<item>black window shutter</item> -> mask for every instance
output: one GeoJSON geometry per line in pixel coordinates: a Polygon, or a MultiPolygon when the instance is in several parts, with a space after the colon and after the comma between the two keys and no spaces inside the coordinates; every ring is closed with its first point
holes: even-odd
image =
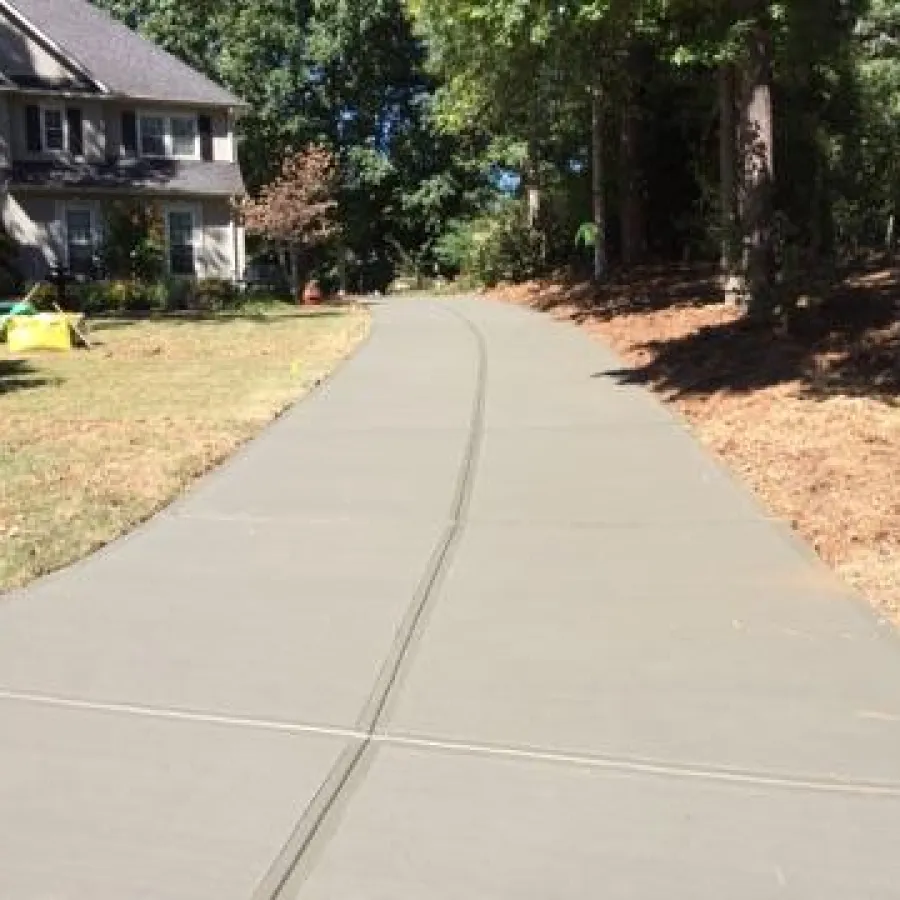
{"type": "Polygon", "coordinates": [[[40,153],[42,149],[41,118],[40,107],[33,105],[26,106],[26,127],[27,149],[29,153],[40,153]]]}
{"type": "Polygon", "coordinates": [[[137,117],[135,112],[131,111],[127,111],[122,113],[122,145],[125,157],[136,157],[138,153],[137,126],[137,117]]]}
{"type": "Polygon", "coordinates": [[[71,107],[66,110],[68,128],[69,150],[73,156],[82,156],[84,152],[83,116],[81,108],[71,107]]]}
{"type": "Polygon", "coordinates": [[[213,161],[214,152],[212,126],[212,118],[207,115],[201,115],[198,119],[198,129],[200,138],[201,160],[209,162],[213,161]]]}

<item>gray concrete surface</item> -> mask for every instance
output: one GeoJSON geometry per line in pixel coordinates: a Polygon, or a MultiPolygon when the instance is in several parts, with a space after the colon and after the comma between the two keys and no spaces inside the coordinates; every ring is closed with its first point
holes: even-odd
{"type": "Polygon", "coordinates": [[[576,330],[518,309],[470,299],[379,304],[372,339],[340,373],[227,466],[142,530],[78,566],[0,601],[0,900],[275,900],[432,900],[798,898],[837,900],[900,897],[900,654],[896,638],[690,438],[681,423],[644,391],[618,383],[614,356],[576,330]]]}

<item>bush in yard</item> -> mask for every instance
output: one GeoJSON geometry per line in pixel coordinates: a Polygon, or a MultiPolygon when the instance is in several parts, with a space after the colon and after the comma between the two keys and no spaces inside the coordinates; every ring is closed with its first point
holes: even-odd
{"type": "Polygon", "coordinates": [[[112,204],[108,211],[105,229],[106,238],[101,254],[105,270],[112,278],[151,281],[161,278],[165,270],[165,226],[161,211],[155,204],[137,201],[119,201],[112,204]]]}
{"type": "Polygon", "coordinates": [[[12,295],[18,288],[20,280],[16,262],[18,254],[18,246],[0,223],[0,296],[12,295]]]}
{"type": "Polygon", "coordinates": [[[465,281],[491,286],[501,281],[525,281],[538,275],[546,268],[544,240],[540,232],[529,225],[524,204],[519,199],[501,202],[492,213],[472,220],[455,223],[438,242],[436,253],[442,266],[451,271],[458,271],[465,281]]]}
{"type": "Polygon", "coordinates": [[[57,287],[53,284],[49,282],[41,282],[34,287],[30,294],[30,301],[38,310],[53,310],[53,304],[58,302],[59,297],[57,287]]]}
{"type": "Polygon", "coordinates": [[[235,284],[228,280],[216,278],[206,278],[198,281],[192,285],[191,298],[191,308],[200,311],[217,311],[236,307],[241,299],[235,284]]]}
{"type": "MultiPolygon", "coordinates": [[[[66,285],[65,308],[91,315],[121,315],[189,311],[210,312],[236,308],[241,304],[242,297],[233,283],[223,279],[204,279],[197,281],[175,277],[153,281],[143,281],[125,278],[66,285]]],[[[49,310],[58,299],[56,286],[46,281],[37,286],[34,302],[40,308],[49,310]]]]}
{"type": "Polygon", "coordinates": [[[113,313],[147,313],[153,309],[151,285],[134,280],[126,279],[120,279],[104,283],[106,285],[107,311],[113,313]]]}

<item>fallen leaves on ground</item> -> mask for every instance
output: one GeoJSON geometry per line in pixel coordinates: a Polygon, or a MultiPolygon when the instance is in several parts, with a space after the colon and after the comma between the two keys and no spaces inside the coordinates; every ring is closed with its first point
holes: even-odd
{"type": "Polygon", "coordinates": [[[711,274],[689,270],[655,270],[600,292],[590,285],[544,282],[502,287],[491,293],[497,298],[538,308],[575,322],[612,345],[629,367],[619,377],[651,387],[676,407],[699,438],[747,482],[776,516],[788,521],[838,574],[886,613],[900,619],[900,323],[897,316],[898,273],[876,272],[848,280],[823,302],[799,312],[788,329],[749,327],[732,305],[720,302],[711,274]]]}

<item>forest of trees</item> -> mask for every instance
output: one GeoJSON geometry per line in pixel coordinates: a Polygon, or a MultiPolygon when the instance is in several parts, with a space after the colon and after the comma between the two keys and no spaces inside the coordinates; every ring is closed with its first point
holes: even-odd
{"type": "Polygon", "coordinates": [[[338,165],[336,249],[350,273],[350,287],[383,287],[398,275],[455,274],[486,282],[531,277],[563,267],[580,268],[597,279],[647,262],[721,261],[724,285],[754,315],[766,316],[790,300],[791,284],[893,245],[900,189],[900,2],[892,0],[560,0],[223,0],[94,0],[233,90],[253,106],[242,122],[242,157],[249,186],[254,192],[277,176],[290,153],[314,143],[332,154],[338,165]]]}

